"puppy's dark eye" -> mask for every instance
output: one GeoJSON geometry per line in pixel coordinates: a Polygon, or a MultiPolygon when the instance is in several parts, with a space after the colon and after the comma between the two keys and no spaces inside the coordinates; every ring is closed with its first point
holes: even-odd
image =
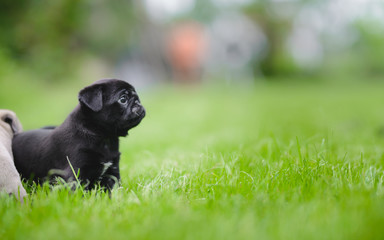
{"type": "Polygon", "coordinates": [[[118,101],[120,104],[126,104],[128,101],[128,99],[126,95],[123,95],[123,97],[122,95],[118,101]]]}

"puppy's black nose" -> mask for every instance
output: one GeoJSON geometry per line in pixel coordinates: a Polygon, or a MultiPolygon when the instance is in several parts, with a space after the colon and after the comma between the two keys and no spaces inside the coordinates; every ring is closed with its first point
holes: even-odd
{"type": "Polygon", "coordinates": [[[136,101],[135,104],[136,104],[132,109],[132,113],[133,113],[137,116],[141,115],[143,113],[144,109],[140,103],[141,102],[136,101]]]}
{"type": "Polygon", "coordinates": [[[138,112],[139,112],[139,108],[138,107],[134,107],[132,110],[132,111],[135,115],[139,115],[138,112]]]}

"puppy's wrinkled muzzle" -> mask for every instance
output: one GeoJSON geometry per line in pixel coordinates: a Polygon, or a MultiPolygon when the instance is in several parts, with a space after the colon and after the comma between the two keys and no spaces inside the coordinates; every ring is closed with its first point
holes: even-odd
{"type": "Polygon", "coordinates": [[[132,113],[137,116],[141,116],[141,115],[145,114],[145,110],[143,106],[142,106],[138,100],[136,100],[134,104],[135,104],[133,108],[132,109],[132,113]]]}

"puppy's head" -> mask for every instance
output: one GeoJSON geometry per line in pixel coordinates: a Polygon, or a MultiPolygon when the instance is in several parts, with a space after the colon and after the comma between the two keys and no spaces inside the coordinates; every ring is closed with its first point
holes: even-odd
{"type": "Polygon", "coordinates": [[[109,134],[121,136],[127,136],[128,130],[138,125],[145,116],[145,109],[141,104],[138,96],[133,86],[124,81],[115,79],[104,79],[96,82],[80,91],[79,96],[79,101],[83,112],[89,116],[94,126],[98,126],[99,130],[101,128],[109,134]]]}
{"type": "Polygon", "coordinates": [[[1,109],[0,110],[0,126],[13,135],[22,131],[22,126],[19,120],[14,112],[9,110],[1,109]]]}

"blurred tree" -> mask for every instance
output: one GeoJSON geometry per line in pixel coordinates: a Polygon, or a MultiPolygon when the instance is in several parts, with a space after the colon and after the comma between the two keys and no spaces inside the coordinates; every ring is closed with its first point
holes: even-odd
{"type": "Polygon", "coordinates": [[[0,24],[8,26],[0,29],[0,41],[1,47],[7,49],[9,55],[21,63],[31,67],[42,74],[55,78],[59,75],[67,72],[73,66],[71,60],[76,51],[77,45],[77,37],[76,30],[80,22],[81,17],[81,13],[80,9],[81,1],[76,0],[58,1],[20,1],[6,1],[2,1],[0,24]]]}
{"type": "Polygon", "coordinates": [[[0,2],[0,46],[4,49],[9,49],[16,50],[15,41],[14,42],[15,36],[15,26],[19,23],[21,18],[24,16],[28,6],[28,1],[26,0],[15,1],[11,0],[4,0],[0,2]]]}
{"type": "Polygon", "coordinates": [[[369,76],[384,76],[384,34],[384,27],[381,22],[375,21],[365,20],[361,20],[356,22],[355,26],[358,33],[359,37],[357,41],[354,46],[356,57],[356,59],[359,59],[358,64],[356,67],[369,76]],[[361,59],[365,59],[362,62],[361,59]]]}
{"type": "Polygon", "coordinates": [[[134,39],[138,34],[140,30],[140,25],[144,19],[139,15],[143,13],[135,5],[135,1],[115,0],[109,1],[95,0],[97,1],[88,0],[84,0],[83,9],[83,20],[80,28],[81,30],[80,36],[84,47],[93,54],[101,56],[107,61],[105,62],[113,63],[119,59],[121,55],[136,39],[134,39]]]}
{"type": "Polygon", "coordinates": [[[285,42],[288,36],[291,31],[292,25],[297,7],[296,3],[282,2],[277,2],[269,0],[259,0],[261,1],[256,1],[244,8],[244,12],[261,27],[268,40],[268,49],[265,57],[260,64],[260,71],[266,76],[274,76],[282,74],[286,75],[296,71],[296,67],[285,48],[285,42]]]}
{"type": "Polygon", "coordinates": [[[25,66],[32,68],[34,72],[43,76],[51,81],[59,80],[62,76],[66,76],[76,72],[83,55],[91,53],[100,57],[106,62],[114,61],[128,44],[134,27],[135,16],[131,1],[116,0],[108,1],[77,0],[55,1],[40,0],[32,1],[23,0],[19,1],[3,0],[0,4],[0,48],[6,49],[9,56],[25,66]]]}
{"type": "Polygon", "coordinates": [[[195,6],[191,12],[189,13],[187,17],[206,24],[211,22],[218,13],[219,10],[214,6],[210,0],[195,0],[195,6]]]}

